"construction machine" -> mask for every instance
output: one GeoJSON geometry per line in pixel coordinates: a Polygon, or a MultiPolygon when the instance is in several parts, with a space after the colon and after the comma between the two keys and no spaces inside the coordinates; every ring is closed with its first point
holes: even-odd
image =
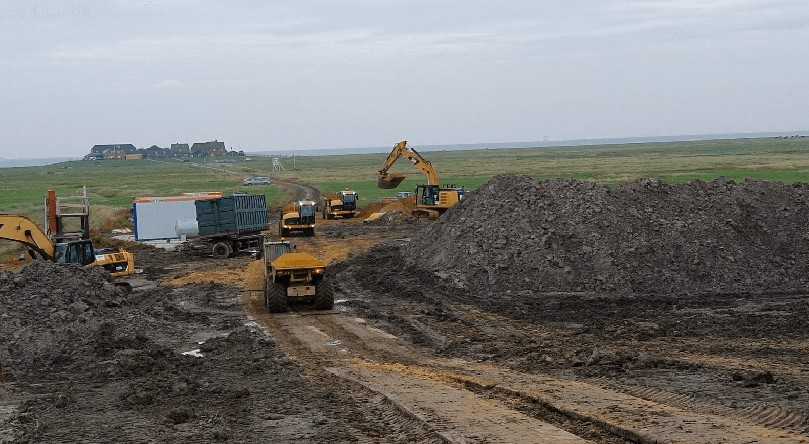
{"type": "Polygon", "coordinates": [[[128,287],[130,282],[120,279],[135,274],[134,256],[131,252],[108,249],[96,250],[90,238],[90,207],[86,189],[84,187],[80,195],[58,199],[54,190],[48,190],[45,201],[45,218],[47,229],[43,229],[30,219],[24,216],[11,214],[0,214],[0,239],[15,241],[26,246],[31,257],[49,260],[59,263],[101,267],[110,272],[113,277],[119,278],[117,284],[128,287]]]}
{"type": "Polygon", "coordinates": [[[309,200],[292,201],[284,207],[279,224],[279,235],[286,236],[293,232],[300,232],[308,236],[313,236],[315,233],[316,202],[309,200]]]}
{"type": "Polygon", "coordinates": [[[379,171],[377,184],[379,188],[388,189],[396,188],[406,177],[402,174],[388,172],[400,158],[406,158],[420,171],[426,176],[427,184],[417,186],[415,192],[416,203],[412,213],[415,217],[428,217],[432,219],[436,219],[447,210],[460,202],[464,195],[464,189],[453,185],[441,186],[438,172],[432,164],[413,148],[407,146],[407,141],[403,140],[394,146],[383,166],[379,171]]]}
{"type": "Polygon", "coordinates": [[[327,310],[333,308],[334,300],[332,289],[328,282],[323,280],[325,268],[325,263],[309,254],[296,251],[294,246],[287,241],[275,241],[267,239],[264,244],[265,278],[265,308],[272,313],[279,313],[287,311],[289,302],[296,301],[309,302],[318,310],[327,310]]]}
{"type": "MultiPolygon", "coordinates": [[[[55,242],[35,223],[25,216],[8,214],[0,214],[0,239],[4,239],[18,242],[26,246],[32,258],[41,258],[63,264],[75,264],[83,266],[94,266],[101,267],[110,272],[113,277],[122,277],[134,274],[134,254],[124,251],[95,250],[92,241],[88,239],[80,239],[55,242]]],[[[124,281],[121,285],[127,285],[124,281]]]]}
{"type": "Polygon", "coordinates": [[[358,214],[358,204],[359,196],[357,192],[346,189],[340,192],[328,194],[323,197],[322,206],[321,210],[323,219],[348,218],[352,218],[358,214]]]}

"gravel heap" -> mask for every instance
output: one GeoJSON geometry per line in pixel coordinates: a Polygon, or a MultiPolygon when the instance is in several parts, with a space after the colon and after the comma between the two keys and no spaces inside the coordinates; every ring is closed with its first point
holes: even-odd
{"type": "Polygon", "coordinates": [[[582,292],[679,295],[729,292],[806,291],[809,281],[809,185],[753,181],[738,183],[722,180],[672,185],[650,179],[611,187],[582,181],[539,181],[523,176],[501,176],[494,178],[435,223],[425,228],[404,251],[405,260],[416,267],[431,270],[482,297],[496,297],[515,292],[582,292]]]}

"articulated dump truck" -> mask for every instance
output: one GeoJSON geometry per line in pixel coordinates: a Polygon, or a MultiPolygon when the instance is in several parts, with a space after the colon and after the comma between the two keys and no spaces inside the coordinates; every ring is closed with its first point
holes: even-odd
{"type": "Polygon", "coordinates": [[[316,202],[309,200],[301,200],[288,203],[283,209],[279,224],[279,235],[283,237],[288,236],[294,232],[301,233],[307,236],[312,236],[315,234],[316,202]]]}
{"type": "Polygon", "coordinates": [[[323,219],[352,218],[359,214],[358,205],[359,196],[357,192],[349,190],[344,190],[339,192],[329,194],[323,197],[321,210],[323,219]]]}
{"type": "Polygon", "coordinates": [[[317,310],[327,310],[332,308],[334,303],[333,291],[330,282],[324,281],[325,263],[309,254],[296,251],[294,246],[287,241],[275,241],[267,239],[264,244],[265,278],[265,308],[272,313],[287,312],[290,302],[302,302],[311,304],[317,310]]]}

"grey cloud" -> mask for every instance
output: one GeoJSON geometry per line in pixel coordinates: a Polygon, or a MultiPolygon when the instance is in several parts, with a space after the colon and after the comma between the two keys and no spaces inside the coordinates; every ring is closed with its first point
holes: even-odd
{"type": "Polygon", "coordinates": [[[6,110],[0,128],[14,140],[0,149],[0,156],[11,157],[20,151],[43,156],[84,151],[90,144],[113,140],[146,145],[212,137],[246,148],[377,145],[404,135],[419,143],[466,142],[737,131],[786,130],[804,126],[802,105],[809,102],[809,28],[809,3],[795,0],[572,0],[566,2],[454,0],[306,0],[270,2],[254,0],[41,0],[0,2],[0,87],[6,110]]]}

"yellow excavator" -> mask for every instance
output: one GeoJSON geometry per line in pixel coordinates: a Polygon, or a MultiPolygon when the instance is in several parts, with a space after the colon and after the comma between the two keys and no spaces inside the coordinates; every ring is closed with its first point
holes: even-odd
{"type": "Polygon", "coordinates": [[[83,266],[99,266],[110,272],[113,277],[129,276],[135,273],[133,254],[125,251],[109,252],[95,250],[92,241],[88,239],[83,239],[60,242],[55,242],[35,223],[25,216],[9,214],[0,214],[0,239],[15,241],[26,246],[32,258],[40,258],[63,264],[75,264],[83,266]]]}
{"type": "Polygon", "coordinates": [[[454,186],[441,186],[438,172],[432,164],[413,148],[407,146],[407,141],[403,140],[394,146],[387,158],[382,169],[378,170],[378,187],[384,189],[394,189],[406,178],[403,174],[389,173],[390,168],[401,158],[406,158],[420,171],[427,177],[427,185],[418,185],[415,192],[416,204],[412,212],[413,216],[435,219],[462,200],[464,195],[464,188],[454,186]]]}
{"type": "Polygon", "coordinates": [[[58,199],[54,190],[48,190],[45,202],[45,216],[47,232],[30,219],[24,216],[12,214],[0,214],[0,240],[8,240],[17,242],[26,246],[29,254],[32,258],[39,258],[65,264],[74,264],[85,266],[101,267],[110,272],[113,277],[118,279],[114,284],[131,288],[131,283],[123,278],[135,274],[134,256],[131,252],[108,249],[96,250],[90,238],[90,207],[86,189],[84,187],[81,195],[58,199]],[[79,231],[70,231],[71,226],[79,225],[79,231]]]}

